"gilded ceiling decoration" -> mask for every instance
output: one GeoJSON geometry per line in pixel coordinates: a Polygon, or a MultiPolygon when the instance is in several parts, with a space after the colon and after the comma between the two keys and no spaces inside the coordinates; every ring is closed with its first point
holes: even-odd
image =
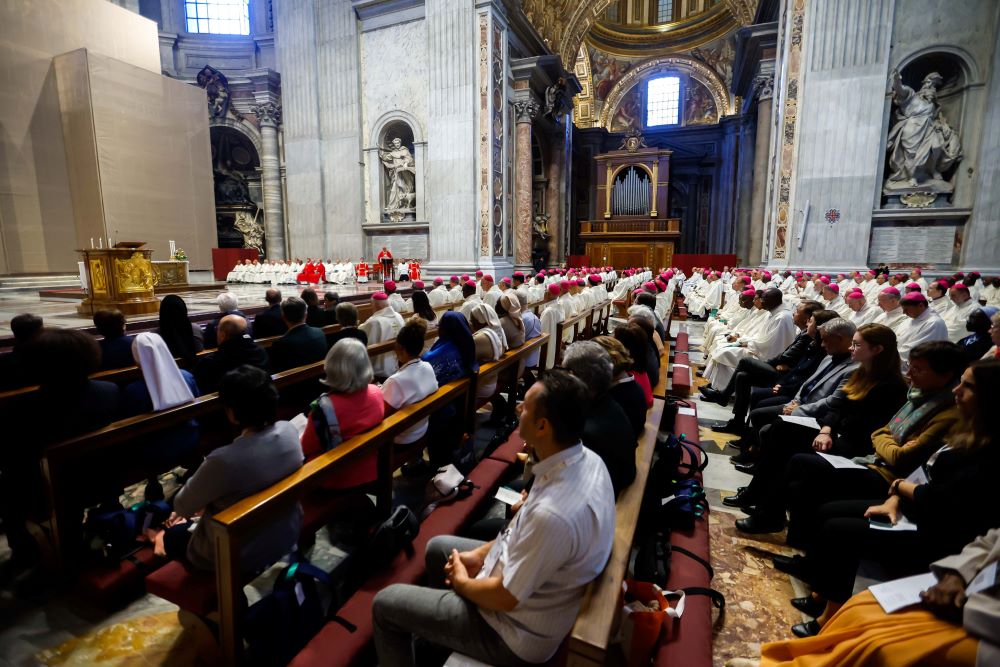
{"type": "MultiPolygon", "coordinates": [[[[578,51],[586,36],[594,24],[599,21],[612,0],[521,0],[523,11],[553,52],[560,55],[565,66],[570,66],[576,62],[578,51]]],[[[751,24],[758,0],[725,0],[725,7],[729,10],[729,14],[741,25],[751,24]]],[[[705,12],[706,16],[712,12],[705,12]]]]}

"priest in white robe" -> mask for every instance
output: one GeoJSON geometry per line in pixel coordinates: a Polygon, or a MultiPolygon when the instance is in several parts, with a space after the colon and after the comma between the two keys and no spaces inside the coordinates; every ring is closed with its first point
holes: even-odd
{"type": "Polygon", "coordinates": [[[975,310],[980,308],[979,304],[972,300],[969,289],[964,283],[955,283],[949,291],[949,296],[952,302],[951,306],[941,315],[947,325],[948,333],[948,339],[956,343],[968,335],[966,325],[969,315],[975,310]]]}
{"type": "Polygon", "coordinates": [[[944,321],[929,305],[925,296],[919,292],[912,292],[905,295],[901,300],[901,306],[907,318],[896,331],[897,335],[897,346],[905,371],[908,365],[910,351],[919,344],[931,341],[944,341],[948,339],[948,327],[944,321]]]}
{"type": "MultiPolygon", "coordinates": [[[[399,331],[404,326],[404,321],[401,315],[389,306],[389,296],[384,292],[377,292],[371,296],[371,302],[374,310],[372,315],[358,328],[366,334],[369,345],[375,344],[395,339],[399,331]]],[[[383,380],[392,375],[397,369],[397,360],[394,352],[389,352],[378,356],[372,360],[373,371],[376,379],[383,380]]]]}
{"type": "Polygon", "coordinates": [[[559,343],[557,335],[559,325],[565,318],[562,310],[557,301],[561,291],[557,284],[550,284],[546,288],[543,298],[544,304],[540,317],[542,333],[548,333],[550,337],[546,353],[545,368],[549,369],[554,366],[559,343]]]}
{"type": "Polygon", "coordinates": [[[477,293],[477,283],[472,280],[468,280],[463,286],[461,290],[461,294],[463,298],[461,304],[457,309],[468,320],[471,326],[471,315],[473,310],[477,308],[479,304],[483,303],[483,299],[477,293]]]}
{"type": "Polygon", "coordinates": [[[838,313],[843,319],[849,319],[852,313],[851,309],[841,297],[839,293],[840,289],[839,285],[831,282],[830,284],[824,285],[821,302],[825,309],[832,310],[838,313]]]}
{"type": "Polygon", "coordinates": [[[848,306],[851,312],[849,319],[857,328],[866,324],[873,323],[878,316],[882,313],[881,309],[868,303],[863,291],[859,289],[855,289],[847,295],[846,300],[848,306]]]}
{"type": "Polygon", "coordinates": [[[699,318],[703,318],[711,311],[720,307],[722,299],[722,289],[724,284],[717,272],[712,272],[695,295],[690,298],[688,305],[688,311],[689,315],[699,318]]]}
{"type": "Polygon", "coordinates": [[[429,302],[432,308],[443,306],[448,302],[448,287],[444,284],[444,280],[441,276],[434,278],[434,287],[428,294],[429,302]]]}
{"type": "Polygon", "coordinates": [[[788,346],[798,333],[791,312],[783,307],[783,295],[777,288],[769,288],[765,293],[763,299],[763,310],[767,311],[766,322],[755,336],[742,338],[735,342],[716,349],[712,354],[711,368],[707,365],[704,374],[714,387],[721,388],[727,386],[740,360],[751,355],[759,359],[768,359],[777,355],[788,346]]]}
{"type": "Polygon", "coordinates": [[[881,324],[890,328],[895,332],[907,317],[900,306],[901,295],[898,289],[892,286],[886,286],[879,293],[877,298],[879,306],[883,312],[874,320],[874,323],[881,324]]]}

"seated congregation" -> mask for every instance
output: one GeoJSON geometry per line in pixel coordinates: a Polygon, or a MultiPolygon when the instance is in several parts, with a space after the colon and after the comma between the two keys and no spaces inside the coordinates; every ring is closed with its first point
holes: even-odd
{"type": "Polygon", "coordinates": [[[652,276],[647,269],[629,270],[622,278],[608,272],[554,269],[527,279],[464,278],[459,299],[433,308],[426,292],[417,288],[397,311],[392,293],[375,292],[363,309],[343,300],[333,310],[337,324],[310,324],[310,290],[285,299],[275,287],[267,292],[268,308],[254,317],[242,312],[234,294],[220,294],[218,316],[204,328],[190,320],[183,299],[164,296],[156,328],[127,333],[121,312],[101,310],[94,318],[99,338],[81,330],[48,328],[33,314],[14,318],[18,344],[5,360],[18,370],[0,404],[17,448],[4,448],[2,518],[21,594],[54,572],[77,577],[104,594],[115,576],[145,578],[146,589],[211,622],[228,660],[309,661],[310,648],[324,633],[291,638],[276,650],[262,643],[240,587],[280,560],[290,564],[287,572],[309,573],[308,555],[316,530],[327,525],[349,555],[329,612],[349,614],[353,600],[366,599],[359,653],[345,653],[344,664],[376,659],[382,664],[428,664],[413,638],[496,665],[542,664],[564,649],[585,589],[606,567],[616,538],[616,500],[636,481],[638,440],[657,434],[646,422],[665,342],[664,323],[649,306],[633,305],[612,332],[608,322],[619,281],[632,288],[652,276]],[[429,489],[420,504],[406,508],[394,499],[393,476],[399,472],[429,489]],[[409,544],[427,552],[418,576],[393,579],[392,566],[409,544]],[[500,519],[482,518],[502,480],[518,490],[520,498],[500,519]],[[122,488],[146,480],[137,505],[122,507],[122,488]],[[497,429],[485,450],[476,445],[476,432],[489,425],[497,429]],[[369,598],[363,598],[365,580],[389,577],[369,598]],[[160,484],[166,471],[176,472],[179,489],[160,484]],[[232,551],[219,547],[220,531],[234,541],[232,551]],[[444,523],[453,533],[427,534],[444,523]],[[226,632],[243,628],[232,644],[226,632]]]}
{"type": "Polygon", "coordinates": [[[734,525],[745,535],[787,532],[785,540],[802,555],[773,557],[774,567],[803,581],[811,592],[789,603],[811,619],[790,628],[797,639],[763,644],[761,665],[1000,665],[1000,601],[995,573],[999,557],[1000,515],[992,486],[1000,465],[1000,424],[994,411],[1000,390],[1000,318],[995,295],[974,272],[926,282],[918,269],[909,274],[810,275],[801,272],[697,271],[679,288],[691,317],[705,319],[701,400],[732,407],[732,417],[714,430],[739,436],[732,444],[741,450],[730,462],[751,480],[722,502],[747,514],[734,525]],[[902,612],[889,614],[865,581],[887,581],[930,572],[934,577],[913,591],[902,612]]]}

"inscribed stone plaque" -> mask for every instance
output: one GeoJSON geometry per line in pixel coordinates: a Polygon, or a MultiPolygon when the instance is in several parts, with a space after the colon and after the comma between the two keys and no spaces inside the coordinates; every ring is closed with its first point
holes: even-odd
{"type": "Polygon", "coordinates": [[[924,227],[873,227],[870,249],[870,262],[903,263],[951,264],[952,260],[956,228],[952,226],[928,226],[924,227]]]}

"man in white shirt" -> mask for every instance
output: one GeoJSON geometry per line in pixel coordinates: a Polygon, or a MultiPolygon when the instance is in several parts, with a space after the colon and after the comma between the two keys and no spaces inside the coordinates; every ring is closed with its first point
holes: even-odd
{"type": "Polygon", "coordinates": [[[966,325],[969,315],[981,306],[971,298],[969,287],[961,283],[955,283],[949,291],[949,296],[953,304],[941,314],[948,328],[948,339],[956,343],[968,335],[966,325]]]}
{"type": "Polygon", "coordinates": [[[878,304],[883,312],[872,323],[881,324],[890,328],[896,333],[900,325],[905,321],[906,317],[900,306],[901,295],[898,289],[892,286],[886,286],[878,294],[878,304]]]}
{"type": "MultiPolygon", "coordinates": [[[[432,365],[420,359],[425,342],[427,327],[426,322],[420,318],[411,318],[401,328],[396,338],[395,353],[399,369],[384,382],[381,389],[385,404],[385,416],[387,417],[399,409],[420,401],[437,391],[438,384],[432,365]]],[[[409,444],[417,441],[425,435],[428,427],[428,419],[424,419],[395,437],[394,444],[409,444]]]]}
{"type": "MultiPolygon", "coordinates": [[[[371,296],[371,301],[374,311],[372,315],[358,327],[367,335],[368,344],[372,345],[394,339],[404,324],[402,316],[390,307],[388,295],[383,292],[376,292],[371,296]]],[[[386,379],[398,369],[394,353],[385,353],[372,360],[374,374],[377,379],[386,379]]]]}
{"type": "Polygon", "coordinates": [[[925,296],[919,292],[910,292],[901,298],[901,307],[908,318],[896,329],[897,339],[897,348],[903,363],[904,371],[908,366],[908,362],[910,351],[919,344],[931,341],[943,341],[948,340],[948,327],[942,318],[929,306],[925,296]]]}
{"type": "Polygon", "coordinates": [[[588,392],[582,381],[563,371],[550,371],[530,388],[518,409],[521,434],[537,462],[534,467],[534,485],[508,527],[490,543],[447,536],[434,537],[428,544],[425,557],[430,588],[397,584],[380,591],[373,601],[373,625],[379,664],[397,667],[414,666],[412,639],[414,635],[490,665],[515,665],[546,662],[554,655],[576,621],[585,587],[604,570],[614,540],[615,504],[610,478],[602,459],[580,443],[587,412],[588,392]]]}
{"type": "Polygon", "coordinates": [[[858,328],[865,324],[872,323],[882,312],[879,308],[875,307],[868,303],[862,290],[856,289],[847,295],[846,302],[851,312],[849,320],[858,328]]]}

